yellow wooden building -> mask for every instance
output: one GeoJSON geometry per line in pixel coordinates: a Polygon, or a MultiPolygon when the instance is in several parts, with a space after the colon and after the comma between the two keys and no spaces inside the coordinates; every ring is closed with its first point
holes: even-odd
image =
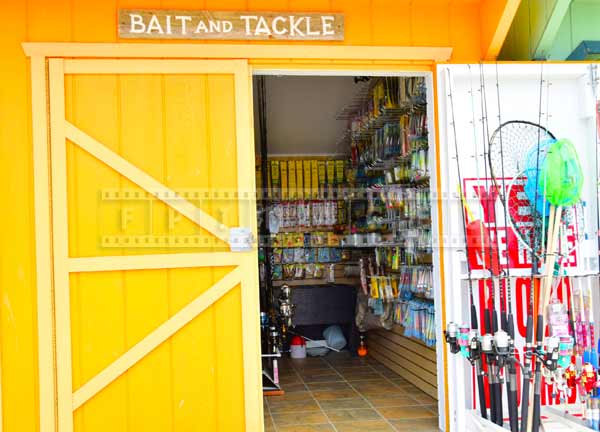
{"type": "Polygon", "coordinates": [[[262,395],[260,386],[256,252],[230,252],[228,243],[231,227],[247,226],[256,231],[254,192],[251,75],[260,69],[390,71],[426,71],[434,73],[436,62],[473,62],[496,59],[519,0],[295,0],[283,1],[257,0],[140,0],[136,1],[24,0],[2,2],[0,122],[0,172],[4,181],[0,256],[1,432],[58,431],[262,431],[262,395]],[[242,41],[130,41],[117,37],[118,9],[135,8],[342,13],[346,22],[344,40],[327,42],[284,41],[253,43],[242,41]],[[197,245],[143,244],[174,234],[184,236],[199,231],[207,243],[197,245]],[[108,245],[105,236],[119,233],[138,236],[140,244],[108,245]],[[228,197],[193,194],[224,190],[228,197]],[[123,205],[127,192],[141,199],[123,205]],[[143,239],[151,222],[153,238],[143,239]],[[173,195],[179,190],[189,190],[189,196],[173,195]]]}

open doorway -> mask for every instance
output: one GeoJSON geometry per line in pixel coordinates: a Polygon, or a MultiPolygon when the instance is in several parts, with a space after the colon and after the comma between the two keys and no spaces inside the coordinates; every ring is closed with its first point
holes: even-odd
{"type": "Polygon", "coordinates": [[[260,248],[259,257],[265,430],[410,430],[439,430],[438,399],[438,367],[436,348],[436,311],[440,293],[436,251],[432,247],[436,224],[432,224],[431,185],[435,185],[434,142],[429,125],[432,89],[429,75],[415,73],[390,76],[354,75],[334,76],[265,74],[254,77],[254,107],[260,248]]]}

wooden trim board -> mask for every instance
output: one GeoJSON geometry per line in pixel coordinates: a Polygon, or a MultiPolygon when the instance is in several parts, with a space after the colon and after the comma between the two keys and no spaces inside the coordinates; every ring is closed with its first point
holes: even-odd
{"type": "Polygon", "coordinates": [[[50,59],[49,64],[49,69],[51,152],[52,200],[52,222],[54,273],[56,343],[57,405],[58,427],[59,432],[72,432],[73,428],[72,407],[72,367],[70,301],[70,289],[69,272],[67,264],[69,255],[68,248],[69,243],[68,236],[67,171],[65,126],[64,73],[62,59],[50,59]]]}
{"type": "Polygon", "coordinates": [[[410,337],[407,337],[400,333],[396,333],[394,329],[390,331],[378,331],[374,333],[376,335],[389,340],[389,341],[415,353],[424,359],[435,363],[437,360],[436,351],[433,349],[424,345],[410,337]]]}
{"type": "Polygon", "coordinates": [[[318,59],[341,60],[398,60],[444,62],[450,59],[452,52],[452,47],[370,46],[336,45],[282,44],[273,45],[263,44],[167,44],[145,43],[110,43],[26,42],[21,45],[27,56],[97,58],[173,58],[254,59],[318,59]]]}
{"type": "Polygon", "coordinates": [[[437,385],[437,358],[435,349],[428,347],[420,341],[403,335],[404,330],[402,326],[395,325],[392,330],[377,330],[367,333],[367,341],[369,352],[373,357],[417,387],[438,400],[437,385]]]}
{"type": "MultiPolygon", "coordinates": [[[[55,421],[56,417],[54,399],[56,388],[54,364],[54,320],[52,315],[53,305],[53,281],[51,256],[52,252],[51,226],[50,215],[50,178],[48,136],[47,85],[46,62],[43,57],[32,57],[31,62],[31,77],[33,140],[34,185],[35,214],[36,258],[37,316],[38,344],[38,352],[40,432],[54,432],[56,428],[55,421]]],[[[0,432],[2,431],[2,413],[0,408],[0,432]]]]}
{"type": "Polygon", "coordinates": [[[375,348],[379,352],[387,357],[398,365],[418,376],[424,381],[434,386],[437,386],[437,376],[429,370],[416,363],[410,359],[400,354],[395,350],[380,344],[374,344],[371,341],[371,348],[375,348]]]}
{"type": "Polygon", "coordinates": [[[398,356],[409,365],[409,369],[414,367],[416,373],[419,371],[423,371],[431,374],[434,379],[437,374],[437,365],[434,361],[428,360],[401,346],[396,344],[385,338],[379,335],[372,335],[369,337],[370,345],[374,344],[377,346],[390,351],[392,353],[398,356]]]}
{"type": "Polygon", "coordinates": [[[229,232],[228,228],[208,214],[183,198],[172,199],[178,194],[155,179],[142,170],[79,129],[68,121],[64,120],[65,136],[75,144],[139,186],[147,192],[154,193],[156,198],[162,201],[167,205],[216,237],[226,242],[229,240],[229,232]]]}
{"type": "Polygon", "coordinates": [[[390,369],[433,398],[437,400],[438,396],[437,387],[430,384],[422,380],[417,376],[412,373],[401,366],[389,360],[387,357],[371,347],[368,354],[390,369]]]}

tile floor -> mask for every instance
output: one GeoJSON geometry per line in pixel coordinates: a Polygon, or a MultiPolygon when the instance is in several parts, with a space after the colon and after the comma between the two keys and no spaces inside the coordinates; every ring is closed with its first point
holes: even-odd
{"type": "Polygon", "coordinates": [[[280,380],[286,395],[280,396],[269,396],[265,398],[265,432],[346,432],[363,431],[367,432],[402,431],[438,431],[437,401],[432,398],[384,366],[370,358],[351,357],[348,353],[340,353],[320,358],[310,358],[299,360],[283,359],[280,371],[280,380]]]}

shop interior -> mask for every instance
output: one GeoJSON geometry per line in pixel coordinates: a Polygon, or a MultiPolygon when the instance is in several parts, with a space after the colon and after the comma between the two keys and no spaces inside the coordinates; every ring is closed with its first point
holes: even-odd
{"type": "Polygon", "coordinates": [[[428,113],[429,82],[425,76],[332,76],[268,74],[253,77],[257,199],[263,380],[266,430],[290,430],[304,424],[307,430],[353,430],[356,425],[374,430],[438,430],[438,388],[436,354],[435,298],[436,286],[432,240],[430,179],[433,149],[428,113]]]}

